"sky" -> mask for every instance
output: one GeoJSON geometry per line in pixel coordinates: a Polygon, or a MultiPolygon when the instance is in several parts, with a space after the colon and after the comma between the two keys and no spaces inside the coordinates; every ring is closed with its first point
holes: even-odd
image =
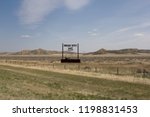
{"type": "Polygon", "coordinates": [[[1,0],[0,3],[0,52],[12,51],[29,50],[34,49],[41,48],[49,50],[61,50],[61,44],[64,43],[68,44],[71,43],[80,43],[80,52],[87,52],[94,51],[98,50],[102,48],[109,49],[137,48],[142,49],[150,49],[150,0],[1,0]]]}

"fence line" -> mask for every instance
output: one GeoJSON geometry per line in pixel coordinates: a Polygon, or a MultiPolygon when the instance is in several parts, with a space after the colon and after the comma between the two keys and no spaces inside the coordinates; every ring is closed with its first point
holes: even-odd
{"type": "Polygon", "coordinates": [[[134,67],[126,67],[119,65],[106,65],[94,64],[78,63],[74,64],[76,63],[70,64],[66,63],[60,64],[62,63],[53,63],[43,62],[31,61],[27,61],[19,60],[21,61],[15,60],[1,60],[0,62],[3,63],[12,64],[21,65],[39,67],[39,66],[44,68],[45,67],[50,67],[54,69],[58,69],[62,70],[60,69],[67,70],[73,70],[89,72],[96,72],[106,74],[123,75],[128,75],[136,77],[140,77],[144,78],[146,77],[150,78],[150,71],[149,69],[134,67]]]}

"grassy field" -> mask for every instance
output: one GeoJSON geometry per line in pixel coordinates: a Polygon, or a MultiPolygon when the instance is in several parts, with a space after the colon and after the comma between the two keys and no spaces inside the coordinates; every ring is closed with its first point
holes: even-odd
{"type": "Polygon", "coordinates": [[[43,99],[41,100],[50,99],[84,99],[117,99],[150,99],[150,85],[133,83],[118,81],[109,80],[91,77],[82,76],[78,75],[74,75],[61,73],[39,70],[26,68],[16,67],[5,65],[0,65],[0,99],[43,99]]]}

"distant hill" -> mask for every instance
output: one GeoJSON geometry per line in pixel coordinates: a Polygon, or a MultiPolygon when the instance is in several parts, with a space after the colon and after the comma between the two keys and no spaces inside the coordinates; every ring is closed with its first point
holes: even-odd
{"type": "Polygon", "coordinates": [[[46,50],[39,48],[40,49],[30,50],[21,50],[23,51],[13,53],[13,55],[47,55],[53,54],[57,54],[61,53],[58,51],[54,51],[46,50]]]}
{"type": "Polygon", "coordinates": [[[99,55],[102,54],[111,54],[109,53],[114,54],[134,54],[145,53],[149,53],[150,55],[150,50],[139,49],[133,48],[126,49],[114,50],[107,50],[102,48],[102,49],[99,50],[94,52],[86,53],[87,54],[99,55]]]}
{"type": "MultiPolygon", "coordinates": [[[[101,48],[103,49],[99,49],[98,51],[86,53],[81,53],[86,55],[90,54],[95,55],[112,54],[135,54],[146,53],[150,54],[150,50],[141,49],[131,48],[127,49],[113,50],[108,50],[101,48]]],[[[46,50],[39,48],[40,49],[28,50],[24,50],[17,52],[1,52],[0,55],[46,55],[57,54],[61,54],[61,51],[56,51],[46,50]]],[[[75,52],[64,52],[67,53],[72,54],[75,52]]]]}
{"type": "Polygon", "coordinates": [[[13,53],[10,52],[0,52],[0,55],[9,55],[13,53]]]}

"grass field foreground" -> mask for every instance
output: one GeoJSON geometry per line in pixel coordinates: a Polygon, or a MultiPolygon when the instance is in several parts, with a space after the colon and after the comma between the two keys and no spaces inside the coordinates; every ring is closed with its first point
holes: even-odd
{"type": "Polygon", "coordinates": [[[0,68],[0,99],[45,99],[78,99],[109,99],[150,99],[150,85],[140,84],[131,83],[125,82],[108,80],[90,77],[73,75],[46,71],[39,70],[33,69],[23,68],[8,66],[1,65],[0,68]]]}

